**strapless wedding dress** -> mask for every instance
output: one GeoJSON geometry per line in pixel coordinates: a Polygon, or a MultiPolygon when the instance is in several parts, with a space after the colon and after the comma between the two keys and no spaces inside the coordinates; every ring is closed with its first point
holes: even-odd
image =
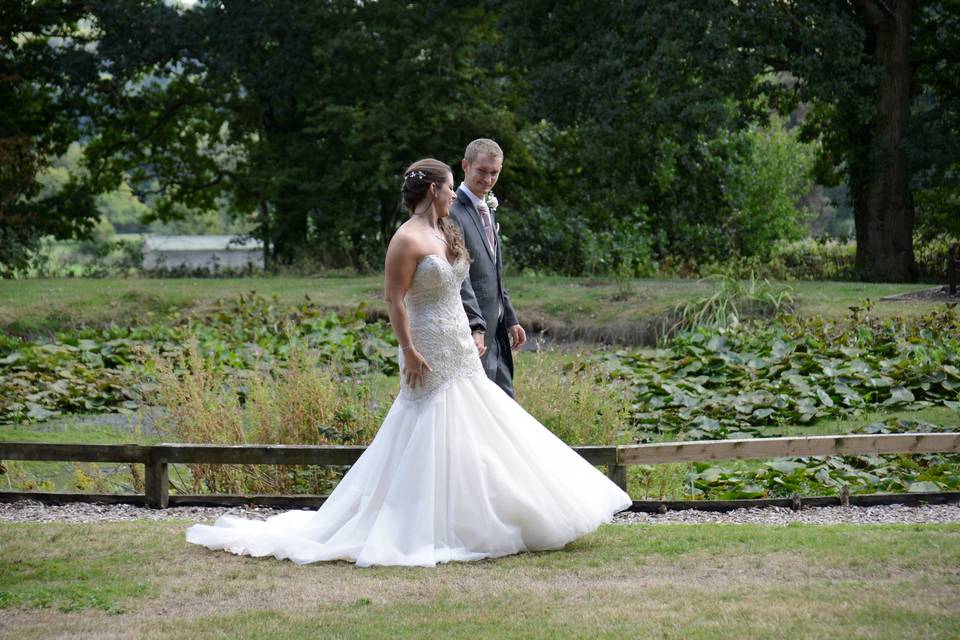
{"type": "Polygon", "coordinates": [[[628,495],[540,424],[484,375],[458,292],[470,264],[463,259],[451,264],[441,255],[427,255],[419,263],[405,301],[415,346],[433,369],[425,374],[425,384],[412,389],[404,384],[374,440],[317,511],[292,510],[260,522],[224,515],[212,526],[194,525],[185,533],[188,542],[240,554],[275,557],[301,563],[343,559],[360,566],[387,565],[433,566],[441,562],[477,560],[525,551],[557,549],[591,531],[631,504],[628,495]]]}

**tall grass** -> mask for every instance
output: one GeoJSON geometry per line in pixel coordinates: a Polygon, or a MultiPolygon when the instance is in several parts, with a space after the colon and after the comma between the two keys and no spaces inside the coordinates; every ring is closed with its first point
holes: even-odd
{"type": "MultiPolygon", "coordinates": [[[[151,367],[156,384],[150,401],[162,409],[157,425],[162,438],[174,441],[221,444],[368,444],[377,432],[394,393],[368,379],[339,377],[332,369],[316,367],[317,357],[301,347],[293,347],[287,368],[279,371],[254,370],[229,370],[202,356],[194,343],[175,361],[154,356],[151,367]]],[[[571,445],[629,442],[627,397],[621,389],[600,378],[596,369],[582,361],[543,352],[522,360],[518,387],[519,403],[561,439],[571,445]]],[[[225,493],[327,493],[342,475],[340,467],[188,464],[189,477],[170,476],[181,491],[225,493]]]]}
{"type": "Polygon", "coordinates": [[[677,305],[674,311],[677,319],[669,334],[699,327],[717,328],[735,325],[746,319],[770,318],[792,310],[794,303],[793,290],[790,286],[776,287],[767,279],[758,279],[752,272],[747,280],[743,280],[727,275],[716,275],[706,279],[718,282],[713,292],[708,295],[677,305]]]}
{"type": "MultiPolygon", "coordinates": [[[[177,362],[155,357],[153,365],[157,385],[152,402],[163,409],[158,428],[163,437],[179,442],[226,444],[366,444],[374,437],[387,407],[374,401],[371,384],[360,379],[339,377],[333,369],[317,367],[317,354],[301,347],[293,348],[286,368],[275,371],[262,369],[231,371],[200,355],[194,342],[177,362]]],[[[343,472],[339,467],[316,466],[217,465],[189,464],[189,482],[194,492],[233,493],[325,493],[338,481],[343,472]]]]}
{"type": "Polygon", "coordinates": [[[568,445],[606,445],[629,441],[629,434],[624,432],[628,428],[629,404],[627,392],[589,363],[585,355],[567,357],[541,350],[533,354],[523,354],[518,360],[518,370],[515,382],[518,403],[568,445]]]}

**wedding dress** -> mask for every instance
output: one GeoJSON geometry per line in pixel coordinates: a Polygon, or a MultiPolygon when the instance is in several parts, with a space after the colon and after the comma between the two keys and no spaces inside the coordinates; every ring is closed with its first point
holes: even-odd
{"type": "Polygon", "coordinates": [[[442,255],[427,255],[419,263],[405,301],[415,347],[433,369],[415,389],[404,384],[375,438],[318,511],[293,510],[259,522],[225,515],[212,526],[194,525],[185,534],[189,542],[238,554],[275,557],[301,563],[341,559],[355,562],[357,566],[384,565],[433,566],[437,563],[497,557],[528,550],[554,550],[591,531],[631,504],[629,496],[541,425],[484,374],[458,292],[470,264],[463,258],[452,264],[442,255]]]}

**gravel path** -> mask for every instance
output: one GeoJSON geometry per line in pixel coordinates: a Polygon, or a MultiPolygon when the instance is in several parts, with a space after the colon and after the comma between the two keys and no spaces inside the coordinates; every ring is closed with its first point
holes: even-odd
{"type": "MultiPolygon", "coordinates": [[[[671,511],[664,514],[625,512],[615,515],[614,524],[653,524],[708,523],[784,525],[792,523],[817,524],[905,524],[960,523],[960,504],[913,506],[895,505],[860,507],[811,507],[796,511],[781,507],[742,509],[721,513],[691,510],[671,511]]],[[[254,519],[264,519],[284,510],[268,508],[179,507],[157,510],[130,505],[102,505],[87,503],[75,503],[63,505],[47,505],[30,500],[0,504],[0,522],[60,522],[81,523],[138,520],[167,520],[212,521],[227,512],[254,519]]]]}
{"type": "Polygon", "coordinates": [[[854,506],[844,507],[806,507],[799,511],[783,507],[747,508],[722,513],[692,510],[670,511],[664,514],[625,512],[615,515],[614,524],[647,524],[708,523],[784,525],[796,523],[826,525],[835,524],[907,524],[960,523],[960,504],[909,506],[895,504],[865,507],[854,506]]]}

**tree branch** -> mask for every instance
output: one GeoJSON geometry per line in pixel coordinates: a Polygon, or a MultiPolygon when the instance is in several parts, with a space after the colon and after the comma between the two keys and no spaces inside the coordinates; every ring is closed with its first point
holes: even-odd
{"type": "MultiPolygon", "coordinates": [[[[218,185],[223,182],[229,172],[220,172],[215,177],[205,182],[195,183],[176,181],[168,186],[162,185],[155,189],[137,189],[135,193],[139,196],[148,196],[153,195],[167,197],[171,191],[175,191],[177,196],[181,197],[186,194],[197,193],[218,185]]],[[[154,180],[160,181],[155,175],[154,180]]]]}
{"type": "Polygon", "coordinates": [[[189,106],[213,102],[210,98],[198,98],[194,96],[181,98],[166,106],[164,110],[153,123],[149,130],[132,140],[122,140],[110,146],[103,152],[99,154],[100,160],[95,170],[91,172],[94,180],[99,179],[105,165],[116,152],[125,147],[138,147],[144,142],[150,139],[182,109],[189,106]]]}

